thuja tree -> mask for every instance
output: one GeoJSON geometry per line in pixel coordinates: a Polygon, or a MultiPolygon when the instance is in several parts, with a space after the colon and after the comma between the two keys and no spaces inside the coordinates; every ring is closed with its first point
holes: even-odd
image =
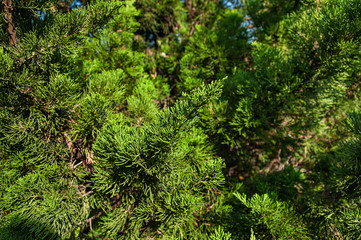
{"type": "MultiPolygon", "coordinates": [[[[265,33],[252,32],[256,36],[263,35],[248,47],[250,54],[243,56],[249,59],[249,64],[238,65],[235,74],[228,74],[221,100],[211,105],[204,115],[206,130],[209,135],[216,141],[218,146],[229,146],[228,150],[224,154],[234,153],[225,158],[230,159],[235,157],[233,162],[239,162],[240,157],[245,159],[244,165],[251,164],[248,158],[257,159],[264,163],[276,159],[287,159],[294,154],[298,155],[293,161],[298,161],[306,155],[304,148],[313,148],[310,142],[318,139],[327,142],[329,138],[336,139],[341,132],[339,126],[342,111],[347,110],[355,99],[360,71],[358,62],[359,56],[358,38],[357,16],[359,11],[358,2],[328,1],[320,3],[304,1],[298,4],[295,12],[283,16],[282,20],[278,17],[277,23],[280,27],[277,41],[263,38],[265,33]],[[340,22],[348,23],[341,27],[340,22]],[[333,124],[335,128],[328,128],[333,124]]],[[[198,50],[189,48],[194,56],[201,56],[203,47],[198,50]]],[[[202,63],[195,57],[193,66],[198,66],[202,63]]],[[[246,1],[253,6],[256,6],[255,1],[246,1]]],[[[198,68],[190,72],[197,73],[198,68]]]]}
{"type": "Polygon", "coordinates": [[[309,177],[313,186],[309,189],[305,189],[305,193],[302,197],[300,206],[307,221],[310,229],[315,236],[327,239],[337,238],[352,239],[356,239],[360,238],[360,217],[359,204],[360,200],[359,177],[360,162],[359,158],[360,154],[360,113],[358,109],[357,111],[348,113],[348,117],[346,124],[352,135],[346,140],[334,146],[323,154],[317,162],[312,174],[309,177]]]}
{"type": "Polygon", "coordinates": [[[185,96],[171,108],[161,109],[161,99],[169,95],[169,89],[163,79],[145,72],[147,62],[143,53],[132,50],[134,33],[139,25],[135,20],[138,13],[131,2],[105,1],[88,2],[81,8],[72,10],[65,1],[5,1],[2,14],[1,43],[1,98],[0,127],[1,165],[0,206],[1,212],[0,237],[11,239],[57,239],[85,237],[104,238],[137,238],[146,237],[207,238],[208,233],[213,231],[208,216],[218,203],[219,187],[223,182],[223,161],[213,157],[213,149],[208,145],[206,136],[196,125],[198,108],[220,96],[221,82],[205,86],[185,96]]]}
{"type": "Polygon", "coordinates": [[[219,82],[202,88],[184,97],[175,104],[175,106],[157,114],[151,122],[145,124],[140,128],[136,126],[129,126],[121,119],[117,119],[109,123],[100,134],[94,146],[95,165],[94,184],[97,193],[94,197],[106,200],[114,205],[98,206],[108,208],[106,215],[100,219],[100,227],[99,231],[109,238],[113,238],[120,234],[135,238],[150,236],[184,238],[207,238],[203,231],[207,224],[203,217],[217,204],[216,197],[219,187],[223,182],[223,175],[221,171],[224,161],[212,157],[212,152],[206,142],[206,136],[198,129],[193,127],[196,120],[197,109],[205,103],[216,97],[220,92],[219,82]]]}
{"type": "Polygon", "coordinates": [[[361,193],[359,188],[360,180],[360,150],[361,116],[359,111],[349,113],[347,125],[352,134],[352,137],[341,145],[336,158],[338,164],[334,167],[331,179],[334,197],[338,202],[334,205],[336,214],[332,219],[334,226],[330,223],[324,225],[334,227],[334,233],[329,235],[334,235],[338,234],[346,238],[353,239],[357,239],[361,237],[360,230],[361,230],[359,205],[361,193]]]}
{"type": "MultiPolygon", "coordinates": [[[[201,124],[212,141],[216,142],[215,147],[220,147],[217,152],[225,157],[226,161],[237,166],[240,179],[244,179],[244,174],[248,177],[255,171],[268,174],[247,179],[250,194],[255,192],[266,195],[257,195],[249,200],[240,197],[242,206],[234,205],[234,215],[240,214],[237,223],[243,221],[244,225],[235,223],[232,232],[244,236],[235,229],[245,227],[247,221],[251,220],[247,230],[250,237],[252,224],[255,236],[263,238],[283,238],[301,236],[325,236],[326,231],[334,230],[333,237],[338,235],[334,222],[328,224],[323,230],[319,229],[312,233],[314,223],[324,221],[328,215],[324,214],[322,220],[313,220],[311,225],[307,226],[307,222],[297,217],[288,219],[293,223],[285,227],[289,229],[286,235],[280,235],[281,230],[274,227],[273,223],[285,217],[297,214],[289,205],[279,202],[290,201],[304,211],[301,201],[313,201],[318,206],[315,199],[302,199],[301,194],[306,192],[305,187],[315,187],[327,191],[317,179],[309,174],[302,174],[299,169],[307,173],[332,146],[332,142],[342,140],[347,134],[342,126],[343,113],[358,101],[357,97],[360,72],[359,60],[360,56],[358,18],[360,10],[360,1],[295,1],[280,5],[281,1],[246,1],[246,12],[255,21],[257,29],[250,35],[255,37],[255,42],[243,45],[248,52],[241,58],[249,63],[238,63],[233,73],[227,69],[228,64],[223,65],[221,56],[227,52],[218,50],[221,45],[216,43],[218,31],[210,31],[197,26],[196,31],[189,40],[185,55],[180,62],[181,75],[180,87],[191,88],[204,81],[210,76],[221,77],[222,73],[228,75],[220,101],[214,102],[203,111],[201,124]],[[260,218],[266,212],[259,206],[264,203],[276,206],[280,204],[280,211],[272,214],[272,220],[260,218]],[[279,16],[271,16],[275,22],[267,25],[267,29],[262,26],[262,18],[274,14],[274,10],[279,16]],[[295,183],[291,186],[287,186],[286,181],[295,183]],[[301,229],[292,228],[299,223],[301,229]],[[312,185],[302,185],[306,182],[312,185]],[[273,199],[268,201],[269,195],[273,199]],[[275,170],[280,172],[270,173],[275,170]]],[[[248,31],[240,27],[239,43],[247,43],[248,31]]],[[[316,216],[323,215],[321,206],[316,216]]],[[[225,47],[230,47],[235,45],[229,44],[225,47]]]]}
{"type": "MultiPolygon", "coordinates": [[[[88,35],[99,30],[114,14],[118,13],[124,4],[116,1],[109,4],[101,1],[87,5],[87,7],[73,11],[61,2],[57,1],[5,1],[3,6],[1,36],[1,155],[1,238],[26,239],[49,239],[70,237],[83,221],[89,217],[91,209],[85,194],[86,189],[84,177],[88,175],[85,169],[89,167],[90,152],[86,153],[84,148],[76,147],[76,142],[71,135],[75,132],[89,133],[89,129],[99,129],[98,119],[86,119],[93,127],[86,126],[80,119],[86,115],[83,108],[78,107],[85,89],[83,79],[72,76],[72,71],[81,47],[89,39],[88,35]],[[80,163],[86,168],[75,168],[80,163]],[[83,125],[81,130],[73,126],[83,125]]],[[[92,98],[88,97],[88,103],[105,99],[100,94],[92,98]]],[[[96,111],[100,109],[87,109],[96,111]]]]}
{"type": "MultiPolygon", "coordinates": [[[[356,137],[337,150],[332,143],[344,140],[348,134],[341,121],[346,117],[341,113],[348,110],[358,102],[358,86],[360,78],[360,45],[358,21],[361,7],[359,1],[325,1],[321,3],[309,3],[305,1],[301,8],[286,18],[282,24],[288,28],[278,45],[253,43],[253,69],[241,71],[226,82],[224,92],[225,100],[221,106],[214,104],[208,116],[218,128],[208,128],[216,135],[223,134],[222,140],[235,147],[230,149],[246,159],[242,164],[238,162],[241,173],[246,164],[250,164],[253,171],[257,171],[256,159],[263,163],[272,160],[268,166],[261,169],[262,175],[251,177],[248,182],[251,194],[255,192],[268,195],[255,195],[251,198],[237,195],[243,206],[233,205],[235,211],[240,214],[240,220],[245,218],[252,221],[248,229],[253,228],[255,236],[266,239],[270,238],[295,237],[300,230],[302,236],[314,238],[328,238],[347,237],[351,239],[357,239],[359,213],[356,209],[359,200],[356,193],[357,179],[354,175],[357,171],[358,114],[352,116],[351,125],[356,137]],[[280,230],[272,224],[289,215],[288,222],[283,227],[291,229],[289,236],[280,234],[280,230]],[[270,214],[261,208],[262,204],[280,206],[270,214]],[[289,211],[289,207],[297,207],[304,217],[292,218],[297,212],[289,211]],[[281,201],[292,201],[291,206],[278,203],[281,201]],[[303,229],[292,229],[296,221],[303,229]],[[272,170],[272,162],[280,164],[272,170]],[[267,219],[262,219],[262,213],[268,215],[267,219]],[[250,212],[244,211],[244,205],[250,212]],[[299,172],[300,167],[305,174],[299,172]]],[[[237,225],[233,228],[245,227],[237,225]]]]}
{"type": "Polygon", "coordinates": [[[284,239],[301,239],[342,236],[356,239],[359,227],[357,175],[358,114],[352,117],[356,138],[345,144],[340,158],[332,156],[339,154],[328,149],[347,134],[342,129],[343,112],[356,102],[360,77],[360,4],[358,0],[298,1],[269,0],[225,1],[188,0],[184,1],[82,1],[82,8],[71,9],[68,1],[4,1],[2,6],[0,36],[0,107],[0,212],[0,238],[19,239],[98,238],[223,239],[237,238],[284,239]],[[227,188],[220,187],[224,182],[222,173],[223,161],[215,156],[221,156],[229,166],[227,188]],[[234,9],[226,8],[227,2],[233,2],[234,9]],[[243,179],[243,188],[238,184],[243,179]]]}

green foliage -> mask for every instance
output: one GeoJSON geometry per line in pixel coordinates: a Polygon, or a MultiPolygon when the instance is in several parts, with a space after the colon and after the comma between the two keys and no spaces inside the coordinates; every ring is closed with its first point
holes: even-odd
{"type": "Polygon", "coordinates": [[[149,79],[145,79],[137,84],[133,92],[134,95],[127,98],[128,110],[130,114],[132,119],[136,119],[139,126],[143,122],[149,121],[154,118],[158,110],[158,106],[155,102],[159,97],[159,93],[155,87],[153,82],[149,79]]]}
{"type": "Polygon", "coordinates": [[[9,212],[0,225],[0,234],[1,238],[16,239],[56,239],[70,237],[73,231],[79,224],[84,219],[88,216],[90,212],[89,201],[82,195],[84,190],[78,184],[76,178],[69,176],[69,171],[64,170],[68,167],[53,164],[46,168],[27,175],[23,177],[19,177],[11,186],[7,188],[5,193],[1,199],[1,211],[9,212]]]}
{"type": "Polygon", "coordinates": [[[219,228],[215,230],[214,234],[210,235],[210,239],[213,240],[230,240],[231,238],[231,234],[229,233],[225,233],[223,229],[220,226],[219,228]]]}
{"type": "Polygon", "coordinates": [[[352,209],[348,208],[342,211],[341,222],[345,227],[344,230],[344,236],[350,239],[358,239],[361,237],[360,233],[361,227],[360,218],[361,214],[358,206],[354,205],[356,206],[352,206],[352,209]]]}
{"type": "Polygon", "coordinates": [[[256,38],[260,41],[271,43],[275,42],[282,41],[282,36],[284,32],[284,28],[282,22],[282,20],[286,18],[288,14],[295,10],[300,6],[300,2],[305,2],[307,1],[293,0],[289,1],[285,0],[268,0],[264,1],[254,0],[243,0],[244,6],[252,21],[247,23],[254,29],[254,34],[256,38]]]}
{"type": "Polygon", "coordinates": [[[360,146],[361,128],[361,116],[359,112],[354,112],[349,115],[347,124],[352,133],[353,137],[344,144],[341,152],[339,158],[341,159],[338,177],[346,181],[339,181],[343,183],[343,188],[346,193],[348,197],[360,197],[360,192],[357,187],[358,185],[359,177],[361,169],[361,163],[360,158],[361,154],[359,144],[360,146]]]}
{"type": "Polygon", "coordinates": [[[302,221],[296,214],[292,207],[288,206],[286,203],[271,199],[267,194],[261,196],[257,194],[253,195],[252,198],[248,199],[245,194],[234,194],[246,207],[250,209],[249,217],[248,221],[252,221],[252,225],[258,228],[255,228],[256,234],[258,238],[271,239],[310,239],[309,235],[306,230],[302,221]]]}
{"type": "Polygon", "coordinates": [[[102,220],[100,231],[109,238],[113,238],[120,232],[128,238],[152,235],[156,232],[165,236],[177,236],[184,238],[194,230],[194,224],[196,220],[194,213],[199,212],[208,205],[214,204],[214,192],[223,182],[221,171],[223,164],[221,160],[212,157],[197,138],[203,138],[200,132],[191,128],[194,123],[198,107],[220,95],[220,83],[217,82],[185,96],[171,108],[157,114],[153,121],[146,123],[140,128],[125,125],[120,123],[110,124],[103,130],[93,148],[97,164],[94,165],[96,172],[94,176],[95,187],[99,195],[111,198],[118,194],[120,204],[115,211],[108,214],[102,220]]]}
{"type": "Polygon", "coordinates": [[[137,0],[136,3],[136,7],[142,10],[139,16],[140,29],[148,34],[154,34],[159,37],[160,36],[167,36],[171,34],[171,33],[175,34],[181,23],[183,12],[182,5],[182,1],[170,0],[165,0],[159,1],[151,0],[141,1],[137,0]]]}
{"type": "Polygon", "coordinates": [[[299,196],[299,192],[302,192],[305,181],[305,175],[301,172],[293,167],[288,165],[289,166],[285,166],[283,170],[271,173],[265,176],[259,175],[255,175],[252,179],[252,183],[257,191],[258,192],[263,194],[267,194],[275,199],[279,199],[284,201],[291,200],[295,200],[299,196]]]}
{"type": "MultiPolygon", "coordinates": [[[[245,69],[239,69],[234,75],[229,75],[221,101],[215,103],[204,112],[202,125],[214,140],[216,147],[227,148],[234,153],[230,156],[222,155],[226,158],[238,161],[233,155],[236,154],[245,161],[250,157],[256,160],[258,165],[263,168],[264,163],[280,157],[286,159],[302,156],[300,145],[308,148],[316,146],[310,140],[315,138],[308,137],[306,133],[321,138],[330,137],[334,130],[330,125],[337,126],[341,125],[344,117],[339,116],[335,117],[336,113],[349,110],[348,100],[356,97],[360,71],[359,65],[355,65],[360,53],[355,53],[358,37],[347,38],[346,33],[342,33],[338,38],[333,38],[334,44],[325,43],[325,34],[331,35],[334,31],[328,30],[329,18],[319,12],[338,14],[331,19],[344,19],[344,21],[353,22],[348,12],[357,6],[356,2],[346,5],[337,1],[333,4],[324,4],[318,8],[313,5],[303,3],[301,9],[291,14],[288,18],[284,17],[281,23],[289,29],[283,34],[279,44],[270,45],[256,40],[251,46],[251,64],[245,69]],[[331,46],[335,46],[335,51],[331,50],[331,46]],[[321,40],[325,45],[321,46],[321,40]]],[[[352,32],[358,32],[357,27],[348,30],[352,32]]],[[[336,135],[331,141],[340,138],[336,135]]],[[[356,9],[352,14],[358,14],[356,9]]]]}
{"type": "Polygon", "coordinates": [[[218,73],[232,73],[238,68],[245,64],[239,61],[248,55],[249,44],[247,43],[248,37],[246,29],[242,27],[242,23],[244,20],[244,13],[234,10],[227,10],[221,18],[211,27],[203,27],[200,25],[196,25],[194,35],[190,38],[185,50],[185,54],[180,61],[180,80],[179,87],[182,89],[189,90],[200,85],[201,83],[215,78],[218,73]]]}
{"type": "Polygon", "coordinates": [[[360,170],[361,113],[354,107],[359,105],[361,4],[359,0],[291,1],[277,0],[213,1],[197,0],[127,1],[83,0],[80,8],[70,8],[72,1],[32,1],[4,0],[0,17],[0,223],[0,239],[356,239],[360,238],[360,170]]]}

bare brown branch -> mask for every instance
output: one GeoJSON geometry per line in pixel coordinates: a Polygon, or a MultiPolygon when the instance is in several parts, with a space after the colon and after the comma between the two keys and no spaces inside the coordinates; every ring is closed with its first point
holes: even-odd
{"type": "Polygon", "coordinates": [[[11,45],[17,45],[16,30],[12,17],[12,13],[11,12],[13,9],[11,0],[3,0],[2,2],[6,20],[7,20],[7,28],[9,36],[9,41],[11,45]]]}

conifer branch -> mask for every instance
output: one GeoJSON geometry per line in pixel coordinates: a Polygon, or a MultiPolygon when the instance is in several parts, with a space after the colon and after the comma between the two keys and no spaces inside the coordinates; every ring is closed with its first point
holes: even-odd
{"type": "Polygon", "coordinates": [[[12,12],[11,14],[12,9],[13,9],[11,0],[3,0],[2,2],[6,20],[7,20],[7,29],[9,36],[9,41],[11,45],[17,45],[16,30],[12,17],[12,12]]]}

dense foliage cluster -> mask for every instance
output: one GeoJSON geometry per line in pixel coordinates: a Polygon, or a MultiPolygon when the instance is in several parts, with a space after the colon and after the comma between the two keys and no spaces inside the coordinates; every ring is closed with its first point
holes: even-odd
{"type": "Polygon", "coordinates": [[[81,0],[2,0],[0,17],[0,239],[215,239],[361,239],[361,113],[359,106],[361,71],[361,0],[228,0],[81,0]]]}

